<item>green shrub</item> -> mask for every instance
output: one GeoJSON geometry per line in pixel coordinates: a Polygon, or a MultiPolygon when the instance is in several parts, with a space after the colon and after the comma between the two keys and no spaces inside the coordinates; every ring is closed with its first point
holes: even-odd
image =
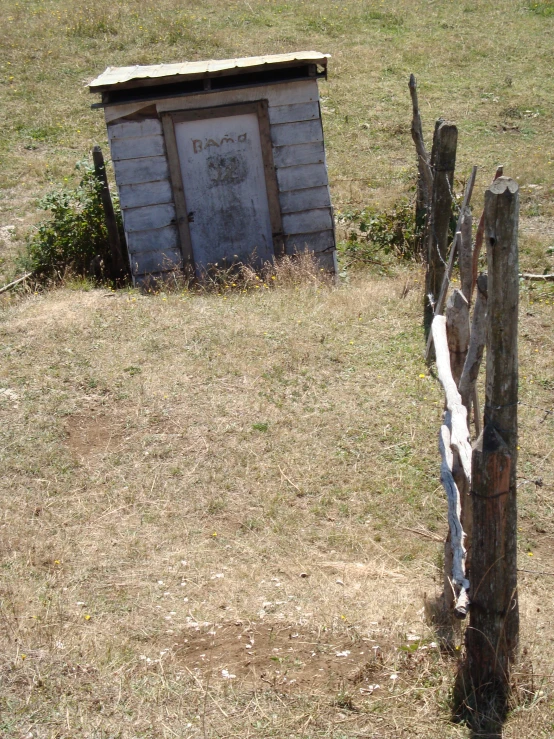
{"type": "Polygon", "coordinates": [[[419,258],[416,249],[414,206],[410,201],[402,201],[387,211],[378,211],[371,207],[342,213],[339,217],[339,222],[347,228],[347,240],[340,245],[340,250],[347,266],[361,267],[379,263],[384,255],[404,260],[419,258]]]}
{"type": "MultiPolygon", "coordinates": [[[[425,257],[425,222],[416,223],[415,208],[412,200],[404,199],[394,205],[390,210],[378,211],[372,207],[344,212],[339,215],[339,224],[346,228],[347,239],[339,245],[339,252],[345,267],[362,267],[377,264],[383,267],[383,258],[411,261],[423,261],[425,257]]],[[[449,242],[453,239],[462,198],[454,194],[449,230],[449,242]]]]}
{"type": "MultiPolygon", "coordinates": [[[[58,189],[51,192],[39,201],[39,207],[50,213],[50,217],[39,224],[28,238],[25,252],[20,261],[24,269],[34,272],[38,279],[60,278],[68,272],[80,275],[91,275],[99,277],[110,274],[110,253],[101,197],[101,186],[94,173],[94,169],[89,160],[78,162],[76,167],[82,175],[78,187],[74,189],[58,189]]],[[[114,206],[122,235],[121,218],[118,201],[114,197],[114,206]]]]}

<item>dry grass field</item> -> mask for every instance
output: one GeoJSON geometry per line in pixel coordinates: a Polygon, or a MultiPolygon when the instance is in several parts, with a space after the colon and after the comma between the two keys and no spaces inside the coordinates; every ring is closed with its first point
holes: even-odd
{"type": "MultiPolygon", "coordinates": [[[[468,728],[452,723],[450,697],[461,650],[443,650],[431,615],[442,584],[442,545],[447,523],[436,448],[443,394],[422,359],[421,272],[415,267],[395,267],[386,275],[353,274],[339,286],[277,274],[277,279],[244,292],[230,287],[217,293],[176,292],[145,296],[130,289],[112,292],[77,281],[44,293],[0,296],[0,738],[171,739],[242,739],[469,738],[468,728]]],[[[412,191],[414,172],[407,79],[410,71],[418,75],[426,132],[440,113],[459,124],[458,188],[474,162],[481,166],[474,202],[480,208],[483,188],[499,162],[522,184],[521,262],[526,270],[552,270],[554,237],[553,118],[554,5],[551,0],[336,2],[141,2],[0,0],[0,158],[0,281],[14,274],[14,257],[37,218],[36,198],[60,183],[74,184],[73,164],[107,136],[84,84],[107,66],[241,55],[308,48],[331,52],[330,79],[321,86],[333,199],[338,211],[364,205],[387,206],[412,191]]],[[[522,614],[521,657],[515,672],[515,701],[504,736],[529,739],[554,737],[554,628],[551,597],[554,573],[554,406],[552,285],[522,285],[520,351],[519,557],[522,614]]]]}
{"type": "MultiPolygon", "coordinates": [[[[458,659],[441,651],[429,614],[440,589],[441,541],[446,529],[445,503],[438,479],[437,431],[442,407],[441,391],[421,360],[420,277],[416,271],[393,278],[362,278],[340,289],[314,283],[210,295],[172,294],[146,297],[133,293],[63,289],[22,299],[1,311],[2,590],[1,623],[2,737],[70,737],[467,737],[467,730],[449,722],[449,698],[458,659]]],[[[552,369],[552,305],[523,296],[521,354],[520,567],[550,575],[521,574],[523,657],[516,676],[522,701],[509,721],[506,737],[551,737],[554,725],[551,579],[554,566],[552,415],[552,369]]]]}

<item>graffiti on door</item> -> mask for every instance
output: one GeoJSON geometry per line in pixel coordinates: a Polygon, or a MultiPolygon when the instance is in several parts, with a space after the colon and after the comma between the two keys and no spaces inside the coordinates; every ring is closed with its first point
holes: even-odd
{"type": "Polygon", "coordinates": [[[194,154],[197,154],[208,149],[215,147],[219,148],[226,143],[243,143],[247,141],[247,133],[243,133],[238,135],[236,139],[228,135],[223,136],[219,141],[213,138],[199,139],[191,139],[194,154]]]}

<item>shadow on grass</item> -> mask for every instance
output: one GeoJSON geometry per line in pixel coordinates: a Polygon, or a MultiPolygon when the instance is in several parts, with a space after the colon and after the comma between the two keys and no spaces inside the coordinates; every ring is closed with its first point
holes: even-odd
{"type": "Polygon", "coordinates": [[[503,726],[507,718],[510,708],[510,695],[504,684],[499,681],[486,683],[477,687],[471,684],[468,674],[467,663],[464,662],[461,666],[456,678],[452,699],[453,719],[456,723],[463,723],[471,729],[471,739],[502,739],[503,733],[503,726]]]}
{"type": "Polygon", "coordinates": [[[452,655],[459,653],[462,637],[461,622],[453,617],[452,613],[445,603],[444,593],[434,598],[425,600],[425,612],[426,620],[433,628],[437,637],[442,651],[452,655]]]}
{"type": "MultiPolygon", "coordinates": [[[[476,688],[471,682],[466,658],[459,666],[452,695],[452,719],[454,723],[466,725],[471,731],[471,739],[502,739],[504,723],[512,706],[510,693],[502,682],[484,684],[476,688]]],[[[432,625],[443,651],[451,655],[461,655],[463,637],[462,622],[454,617],[452,611],[445,605],[444,593],[439,596],[425,601],[425,612],[427,622],[432,625]]]]}

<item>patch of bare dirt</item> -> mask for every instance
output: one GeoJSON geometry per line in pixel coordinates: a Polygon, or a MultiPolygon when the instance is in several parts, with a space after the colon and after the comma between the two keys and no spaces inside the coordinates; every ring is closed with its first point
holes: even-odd
{"type": "Polygon", "coordinates": [[[202,674],[208,670],[221,680],[249,683],[258,688],[266,684],[281,692],[290,692],[296,690],[312,692],[342,692],[348,685],[356,686],[356,692],[369,693],[379,689],[375,684],[389,678],[383,676],[385,669],[382,648],[374,639],[363,638],[356,634],[337,633],[319,628],[309,628],[280,623],[244,623],[239,622],[200,627],[194,623],[184,632],[174,653],[177,660],[182,661],[192,673],[202,674]]]}
{"type": "Polygon", "coordinates": [[[67,444],[71,451],[78,457],[87,457],[97,454],[104,454],[114,450],[115,446],[121,441],[122,434],[120,429],[114,425],[110,418],[105,415],[75,415],[68,418],[65,427],[67,435],[67,444]]]}

